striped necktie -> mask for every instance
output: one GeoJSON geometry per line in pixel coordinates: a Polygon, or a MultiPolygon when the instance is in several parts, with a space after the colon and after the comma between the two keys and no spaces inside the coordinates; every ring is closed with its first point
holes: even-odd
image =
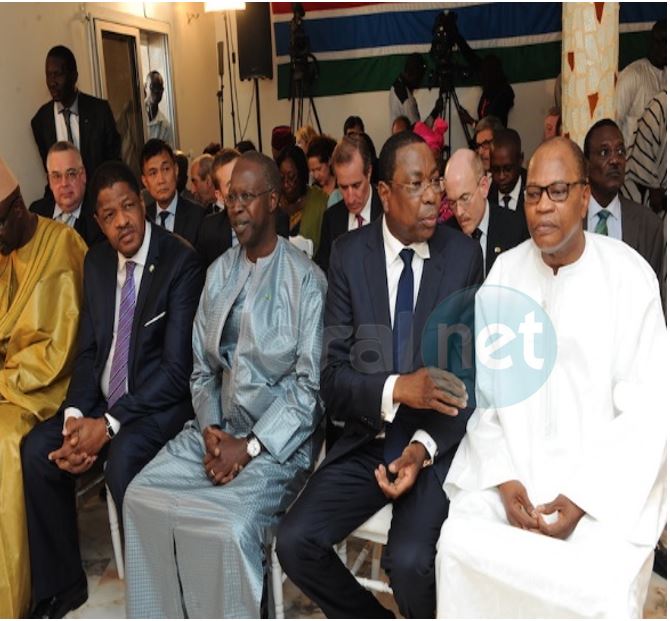
{"type": "Polygon", "coordinates": [[[108,408],[112,408],[118,399],[126,393],[129,345],[135,308],[136,298],[134,279],[134,269],[136,264],[132,261],[126,261],[126,278],[122,288],[115,347],[112,362],[109,385],[108,408]]]}
{"type": "Polygon", "coordinates": [[[608,230],[607,219],[612,213],[605,209],[601,209],[597,215],[599,219],[596,225],[595,233],[601,234],[608,236],[608,230]]]}

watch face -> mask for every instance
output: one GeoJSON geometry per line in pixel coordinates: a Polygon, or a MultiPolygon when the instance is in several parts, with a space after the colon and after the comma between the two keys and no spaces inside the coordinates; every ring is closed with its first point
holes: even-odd
{"type": "Polygon", "coordinates": [[[252,458],[257,456],[261,453],[261,448],[260,443],[257,438],[251,438],[247,444],[247,452],[252,458]]]}

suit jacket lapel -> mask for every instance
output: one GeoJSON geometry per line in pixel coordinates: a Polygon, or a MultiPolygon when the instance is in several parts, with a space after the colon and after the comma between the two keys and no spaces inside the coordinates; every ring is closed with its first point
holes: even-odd
{"type": "MultiPolygon", "coordinates": [[[[160,231],[158,231],[158,226],[153,226],[152,233],[148,253],[141,280],[133,318],[133,325],[129,349],[129,360],[134,360],[134,354],[138,333],[140,328],[145,304],[149,298],[156,298],[157,294],[152,291],[155,280],[155,275],[159,266],[159,260],[160,252],[159,248],[160,240],[160,231]]],[[[132,376],[129,369],[129,377],[132,376]]]]}
{"type": "Polygon", "coordinates": [[[375,325],[391,327],[389,308],[387,279],[386,275],[385,252],[383,242],[381,219],[369,226],[368,253],[364,260],[364,267],[373,313],[375,325]]]}
{"type": "Polygon", "coordinates": [[[113,337],[115,312],[116,310],[116,295],[118,263],[117,253],[110,246],[107,253],[103,255],[101,293],[102,301],[101,309],[102,341],[101,346],[102,359],[101,371],[109,356],[113,337]]]}
{"type": "Polygon", "coordinates": [[[185,233],[186,223],[187,225],[186,218],[185,207],[181,204],[182,202],[180,197],[178,197],[176,208],[175,221],[174,225],[173,232],[186,237],[185,233]]]}
{"type": "Polygon", "coordinates": [[[429,242],[430,258],[424,261],[422,275],[417,300],[414,311],[413,332],[413,360],[417,362],[417,356],[420,356],[421,339],[426,322],[436,306],[436,301],[441,289],[441,282],[444,272],[444,261],[442,255],[444,248],[439,245],[433,237],[429,242]]]}
{"type": "Polygon", "coordinates": [[[80,153],[88,153],[89,123],[89,116],[85,98],[79,92],[78,99],[79,130],[80,153]]]}
{"type": "Polygon", "coordinates": [[[383,207],[380,199],[378,194],[375,188],[373,186],[372,191],[372,197],[371,206],[370,221],[373,222],[383,213],[383,207]]]}

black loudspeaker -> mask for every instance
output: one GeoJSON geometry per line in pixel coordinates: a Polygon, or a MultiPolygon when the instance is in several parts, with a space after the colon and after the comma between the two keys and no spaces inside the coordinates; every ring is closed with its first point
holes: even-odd
{"type": "Polygon", "coordinates": [[[245,10],[236,12],[236,21],[240,80],[259,78],[273,79],[272,48],[270,10],[270,2],[247,2],[245,10]]]}

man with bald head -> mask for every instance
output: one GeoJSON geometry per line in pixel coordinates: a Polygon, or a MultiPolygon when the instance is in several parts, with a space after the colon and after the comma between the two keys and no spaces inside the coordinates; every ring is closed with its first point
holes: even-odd
{"type": "Polygon", "coordinates": [[[438,617],[640,617],[652,569],[653,550],[665,522],[667,420],[663,387],[667,379],[667,345],[657,281],[647,262],[626,244],[582,229],[590,198],[584,157],[577,145],[562,137],[542,143],[530,161],[524,206],[532,238],[498,259],[476,299],[476,325],[494,336],[506,334],[493,343],[497,354],[491,358],[491,343],[477,343],[477,406],[444,485],[452,506],[438,545],[438,617]],[[509,393],[510,377],[526,392],[509,393]],[[506,359],[515,371],[506,377],[500,362],[506,359]],[[508,344],[523,338],[523,348],[508,344]]]}
{"type": "Polygon", "coordinates": [[[225,197],[229,220],[239,242],[211,264],[194,324],[191,393],[197,421],[189,425],[144,468],[128,489],[124,510],[126,533],[127,609],[128,617],[259,618],[263,585],[263,547],[267,530],[276,524],[303,485],[320,447],[313,435],[323,414],[319,397],[321,338],[326,282],[319,268],[288,241],[276,235],[274,213],[278,208],[281,179],[275,162],[263,154],[248,151],[237,159],[225,197]]]}
{"type": "Polygon", "coordinates": [[[444,175],[448,206],[456,217],[449,220],[447,225],[456,228],[479,242],[485,263],[485,275],[488,273],[499,254],[519,244],[528,237],[527,230],[520,219],[512,212],[490,202],[488,198],[490,181],[484,170],[482,162],[478,154],[468,149],[459,149],[452,156],[446,166],[444,175]]]}
{"type": "Polygon", "coordinates": [[[0,549],[0,617],[26,617],[30,600],[30,580],[21,463],[19,457],[19,446],[24,436],[39,422],[53,417],[65,395],[70,378],[82,293],[83,263],[87,245],[72,228],[29,212],[24,203],[18,181],[0,157],[0,549]]]}

